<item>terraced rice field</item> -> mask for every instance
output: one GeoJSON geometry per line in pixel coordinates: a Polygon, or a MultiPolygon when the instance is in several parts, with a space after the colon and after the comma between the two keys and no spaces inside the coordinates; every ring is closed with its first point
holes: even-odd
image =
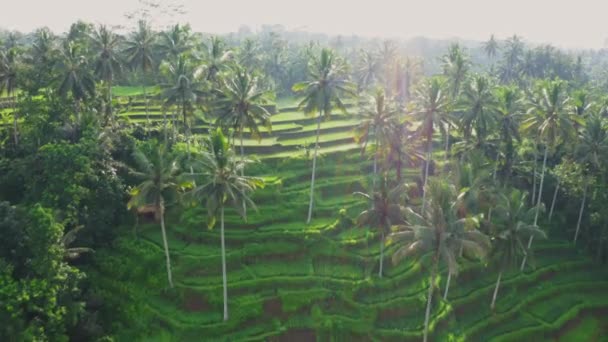
{"type": "MultiPolygon", "coordinates": [[[[351,193],[366,189],[368,181],[362,174],[369,174],[370,162],[361,158],[350,132],[357,123],[356,115],[337,115],[321,125],[321,152],[326,156],[320,159],[317,178],[314,219],[311,225],[305,225],[311,163],[297,146],[314,142],[314,121],[290,108],[292,102],[281,100],[278,112],[273,118],[273,131],[261,141],[245,139],[246,151],[258,154],[264,161],[249,172],[266,178],[268,185],[253,196],[260,211],[249,210],[247,223],[240,219],[233,210],[227,210],[226,233],[230,321],[222,322],[222,289],[219,230],[208,230],[205,224],[205,210],[198,208],[169,212],[168,229],[176,290],[167,291],[160,231],[156,224],[143,224],[138,227],[140,239],[133,239],[130,226],[114,244],[112,252],[96,252],[96,268],[86,272],[107,291],[108,304],[138,319],[136,323],[120,327],[119,340],[166,341],[375,341],[421,341],[429,273],[427,259],[392,265],[389,258],[395,246],[387,245],[385,277],[378,279],[379,238],[373,230],[353,227],[352,219],[367,205],[351,193]]],[[[535,244],[536,267],[522,273],[514,271],[504,274],[495,311],[489,307],[497,275],[493,264],[465,263],[458,277],[453,279],[448,299],[443,301],[439,292],[435,294],[431,326],[431,341],[604,341],[608,330],[606,315],[608,308],[608,272],[595,266],[589,258],[565,241],[553,238],[535,244]]],[[[405,178],[414,182],[420,170],[407,169],[405,178]]],[[[444,289],[446,271],[441,269],[438,288],[444,289]]],[[[122,116],[140,118],[140,109],[122,116]]],[[[154,107],[154,122],[160,119],[158,107],[154,107]]],[[[196,127],[204,134],[205,122],[196,127]]]]}

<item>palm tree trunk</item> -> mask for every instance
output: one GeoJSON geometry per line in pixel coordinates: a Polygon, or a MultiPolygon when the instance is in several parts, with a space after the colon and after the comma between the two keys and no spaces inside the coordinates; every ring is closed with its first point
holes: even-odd
{"type": "Polygon", "coordinates": [[[583,197],[580,208],[579,213],[574,239],[573,243],[576,244],[580,228],[581,220],[582,222],[582,217],[584,210],[586,199],[588,186],[587,182],[585,185],[583,197]]]}
{"type": "Polygon", "coordinates": [[[425,169],[425,173],[423,189],[422,208],[422,212],[424,212],[426,199],[426,186],[428,181],[429,169],[430,164],[432,159],[432,139],[429,139],[428,144],[427,160],[426,162],[425,169]]]}
{"type": "Polygon", "coordinates": [[[491,310],[494,310],[498,291],[499,288],[502,275],[502,271],[500,271],[500,272],[497,279],[496,285],[494,291],[492,300],[491,305],[491,310]]]}
{"type": "Polygon", "coordinates": [[[534,157],[533,161],[534,165],[533,174],[533,188],[531,201],[533,206],[536,202],[535,200],[536,198],[536,185],[537,165],[537,145],[535,142],[534,149],[534,157]]]}
{"type": "Polygon", "coordinates": [[[166,233],[164,217],[164,201],[161,197],[159,204],[157,208],[160,212],[161,229],[163,241],[164,249],[166,260],[166,264],[168,280],[171,289],[174,287],[172,279],[171,263],[170,258],[166,233]]]}
{"type": "Polygon", "coordinates": [[[380,248],[380,252],[379,269],[379,278],[382,278],[383,272],[383,267],[384,249],[384,231],[381,232],[380,248]]]}
{"type": "Polygon", "coordinates": [[[224,316],[223,317],[224,321],[228,321],[228,303],[227,284],[226,261],[225,243],[224,226],[224,207],[222,204],[221,211],[221,243],[222,265],[223,289],[224,316]]]}
{"type": "Polygon", "coordinates": [[[316,163],[319,144],[319,137],[321,121],[321,111],[319,114],[317,121],[316,140],[315,144],[315,148],[313,157],[312,176],[311,178],[310,197],[308,215],[306,224],[309,224],[311,222],[313,205],[314,191],[314,187],[316,167],[316,163]]]}
{"type": "MultiPolygon", "coordinates": [[[[244,154],[243,135],[243,129],[241,126],[240,133],[240,153],[241,163],[243,164],[244,162],[244,154]]],[[[242,204],[243,208],[244,220],[247,221],[247,209],[246,202],[243,198],[242,204]]],[[[244,176],[244,165],[241,166],[241,176],[244,176]]]]}
{"type": "Polygon", "coordinates": [[[13,93],[12,95],[12,99],[13,117],[14,140],[15,146],[19,146],[18,122],[18,117],[16,101],[16,97],[13,93]]]}
{"type": "Polygon", "coordinates": [[[165,145],[167,145],[167,122],[166,109],[164,105],[163,107],[163,123],[164,141],[165,145]]]}
{"type": "Polygon", "coordinates": [[[445,139],[445,163],[447,167],[447,163],[449,156],[449,137],[450,127],[448,123],[447,127],[445,139]]]}
{"type": "Polygon", "coordinates": [[[113,111],[112,100],[112,83],[110,79],[108,82],[108,110],[110,115],[109,119],[112,120],[112,124],[114,121],[113,111]]]}
{"type": "Polygon", "coordinates": [[[435,279],[437,271],[438,263],[438,256],[435,254],[433,262],[434,263],[433,268],[431,272],[430,281],[427,298],[427,303],[425,315],[424,328],[423,342],[427,342],[428,338],[428,332],[430,316],[430,312],[434,287],[435,279]]]}
{"type": "Polygon", "coordinates": [[[147,94],[146,90],[145,81],[143,85],[142,83],[143,93],[144,95],[145,109],[147,124],[149,125],[150,123],[149,112],[147,94]]]}
{"type": "Polygon", "coordinates": [[[556,199],[560,186],[559,179],[558,182],[557,182],[553,197],[548,218],[549,222],[551,222],[552,217],[556,200],[556,199]]]}
{"type": "MultiPolygon", "coordinates": [[[[546,145],[543,159],[543,163],[540,182],[538,195],[537,200],[536,211],[534,220],[534,224],[536,227],[540,208],[544,179],[548,150],[548,146],[546,145]]],[[[528,253],[525,253],[521,265],[520,270],[523,271],[527,260],[528,253]]],[[[528,251],[531,248],[534,236],[531,234],[527,247],[528,251]]]]}
{"type": "Polygon", "coordinates": [[[448,277],[446,282],[446,286],[443,298],[445,301],[447,298],[447,297],[450,285],[452,273],[448,270],[448,277]]]}

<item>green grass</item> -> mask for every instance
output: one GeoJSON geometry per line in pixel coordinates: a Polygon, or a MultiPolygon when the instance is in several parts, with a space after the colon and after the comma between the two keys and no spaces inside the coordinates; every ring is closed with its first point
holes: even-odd
{"type": "MultiPolygon", "coordinates": [[[[140,86],[112,86],[112,92],[113,96],[119,97],[138,96],[143,96],[143,88],[140,86]]],[[[159,86],[149,86],[145,88],[148,95],[154,95],[159,94],[161,90],[159,86]]]]}

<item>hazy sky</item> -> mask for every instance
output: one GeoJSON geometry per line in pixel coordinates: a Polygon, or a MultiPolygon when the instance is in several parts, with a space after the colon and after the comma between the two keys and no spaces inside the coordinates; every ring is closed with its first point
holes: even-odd
{"type": "MultiPolygon", "coordinates": [[[[179,20],[189,22],[196,31],[213,32],[223,32],[236,31],[240,25],[248,25],[254,29],[262,24],[282,24],[289,28],[300,28],[307,31],[374,36],[408,37],[420,35],[435,38],[447,38],[458,37],[466,39],[485,40],[493,32],[501,39],[516,33],[533,42],[548,42],[565,47],[602,47],[608,35],[606,16],[608,12],[608,0],[298,0],[173,0],[184,5],[185,14],[179,20]]],[[[47,26],[60,33],[66,30],[78,18],[97,23],[126,24],[125,14],[139,7],[139,0],[7,0],[0,13],[0,27],[29,31],[40,26],[47,26]]],[[[166,16],[155,14],[160,22],[166,22],[166,16]]]]}

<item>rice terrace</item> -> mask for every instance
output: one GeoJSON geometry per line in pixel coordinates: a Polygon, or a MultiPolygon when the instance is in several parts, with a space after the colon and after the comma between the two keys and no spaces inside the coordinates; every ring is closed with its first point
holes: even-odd
{"type": "MultiPolygon", "coordinates": [[[[132,0],[140,7],[126,15],[96,19],[61,22],[64,31],[42,21],[19,27],[0,14],[0,341],[608,341],[608,49],[594,46],[572,47],[565,41],[525,39],[525,30],[507,35],[493,34],[489,23],[482,40],[460,28],[455,38],[418,35],[387,28],[385,35],[352,29],[353,34],[317,31],[312,20],[310,30],[268,23],[252,28],[219,10],[214,15],[235,25],[229,33],[193,22],[187,17],[196,5],[132,0]]],[[[280,15],[281,9],[260,1],[259,8],[280,15]]]]}

